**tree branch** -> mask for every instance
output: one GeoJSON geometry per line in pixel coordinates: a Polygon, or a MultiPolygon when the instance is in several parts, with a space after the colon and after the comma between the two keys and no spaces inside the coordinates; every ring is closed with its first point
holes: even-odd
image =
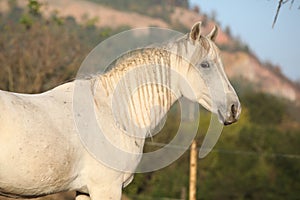
{"type": "Polygon", "coordinates": [[[279,2],[276,13],[272,26],[273,29],[274,27],[276,22],[279,14],[280,9],[283,3],[283,0],[279,0],[279,2]]]}
{"type": "Polygon", "coordinates": [[[290,5],[290,9],[291,9],[294,3],[294,0],[292,0],[290,5]]]}

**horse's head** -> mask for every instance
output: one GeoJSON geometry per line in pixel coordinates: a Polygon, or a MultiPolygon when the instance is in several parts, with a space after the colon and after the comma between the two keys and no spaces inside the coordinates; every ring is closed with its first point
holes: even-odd
{"type": "Polygon", "coordinates": [[[219,50],[214,43],[218,30],[216,26],[207,36],[201,35],[201,23],[199,22],[194,25],[191,30],[186,39],[187,41],[185,45],[186,52],[185,56],[189,63],[187,67],[184,67],[185,72],[184,73],[186,78],[185,82],[188,82],[188,87],[193,90],[187,89],[187,83],[181,83],[181,94],[191,100],[199,103],[210,111],[218,115],[220,121],[226,125],[232,124],[238,120],[241,110],[241,106],[237,95],[229,81],[224,71],[223,65],[220,56],[219,50]]]}

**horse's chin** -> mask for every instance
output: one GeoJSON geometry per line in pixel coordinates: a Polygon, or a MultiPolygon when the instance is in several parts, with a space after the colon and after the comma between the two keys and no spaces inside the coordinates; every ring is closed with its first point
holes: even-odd
{"type": "Polygon", "coordinates": [[[205,99],[201,99],[197,102],[200,104],[207,110],[212,113],[216,115],[217,115],[218,119],[218,121],[222,124],[226,126],[232,124],[236,122],[238,120],[232,120],[230,121],[226,120],[225,116],[226,115],[222,114],[221,110],[217,108],[213,108],[210,103],[210,102],[203,100],[205,99]]]}

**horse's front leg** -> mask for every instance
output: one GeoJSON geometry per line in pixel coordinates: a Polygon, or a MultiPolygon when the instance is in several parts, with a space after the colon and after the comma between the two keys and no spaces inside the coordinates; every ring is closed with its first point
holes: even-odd
{"type": "Polygon", "coordinates": [[[75,200],[91,200],[90,196],[87,194],[82,193],[80,192],[76,192],[76,196],[75,200]]]}
{"type": "Polygon", "coordinates": [[[76,200],[91,200],[91,199],[88,195],[82,194],[81,195],[77,195],[75,199],[76,200]]]}

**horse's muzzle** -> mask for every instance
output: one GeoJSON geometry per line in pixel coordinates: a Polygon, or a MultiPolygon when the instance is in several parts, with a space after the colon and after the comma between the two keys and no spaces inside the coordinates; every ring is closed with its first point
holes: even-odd
{"type": "Polygon", "coordinates": [[[234,123],[238,121],[241,111],[241,108],[240,103],[235,103],[230,106],[230,110],[228,115],[226,119],[224,121],[224,125],[226,126],[234,123]]]}

